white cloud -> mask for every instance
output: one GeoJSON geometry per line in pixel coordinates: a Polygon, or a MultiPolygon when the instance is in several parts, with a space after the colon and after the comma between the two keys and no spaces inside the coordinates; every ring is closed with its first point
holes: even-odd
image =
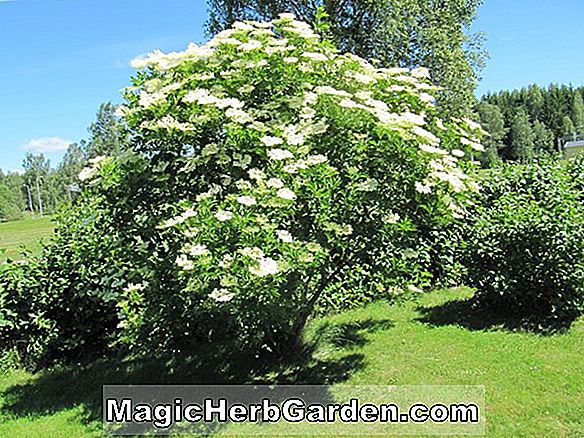
{"type": "Polygon", "coordinates": [[[60,137],[42,137],[40,138],[31,139],[21,146],[21,149],[29,151],[36,152],[48,153],[62,151],[66,150],[70,144],[75,143],[60,137]]]}

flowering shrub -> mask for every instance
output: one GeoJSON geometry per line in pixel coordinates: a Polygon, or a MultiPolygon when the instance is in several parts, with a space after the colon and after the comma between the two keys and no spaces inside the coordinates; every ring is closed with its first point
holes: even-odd
{"type": "Polygon", "coordinates": [[[95,344],[101,353],[123,344],[138,351],[175,354],[218,341],[223,350],[283,350],[294,343],[307,319],[317,309],[349,306],[379,297],[392,298],[402,293],[418,293],[429,282],[427,249],[419,245],[421,235],[463,213],[469,193],[478,187],[463,171],[465,154],[480,147],[481,128],[469,120],[442,121],[435,115],[433,88],[425,69],[379,68],[351,54],[341,54],[306,24],[285,13],[273,22],[239,22],[203,46],[190,45],[185,52],[164,54],[158,51],[133,62],[139,71],[125,94],[128,103],[120,109],[132,134],[133,152],[114,159],[98,157],[79,175],[85,188],[77,210],[59,225],[60,238],[43,253],[45,302],[39,304],[51,330],[51,349],[78,360],[95,344]]]}
{"type": "Polygon", "coordinates": [[[192,334],[194,314],[221,314],[223,323],[213,331],[230,330],[259,339],[286,339],[297,334],[321,296],[342,287],[387,297],[406,287],[415,290],[425,282],[424,274],[416,271],[416,231],[419,226],[462,214],[467,193],[477,186],[461,169],[460,161],[470,149],[481,150],[479,126],[468,120],[443,121],[435,116],[431,86],[426,69],[379,68],[351,54],[341,54],[310,27],[287,13],[272,22],[238,22],[203,46],[190,45],[185,52],[165,54],[157,51],[132,63],[140,71],[126,92],[127,105],[120,109],[134,135],[135,150],[149,159],[149,172],[139,182],[159,220],[154,238],[164,243],[165,278],[175,275],[181,290],[169,290],[163,285],[146,281],[126,287],[122,325],[129,330],[163,333],[157,343],[192,334]],[[157,323],[160,319],[176,321],[189,317],[190,325],[183,321],[181,333],[157,323]]]}

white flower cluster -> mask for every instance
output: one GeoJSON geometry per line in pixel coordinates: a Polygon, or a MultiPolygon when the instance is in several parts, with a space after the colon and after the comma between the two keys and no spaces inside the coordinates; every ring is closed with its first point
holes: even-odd
{"type": "Polygon", "coordinates": [[[169,219],[158,225],[157,229],[165,229],[170,228],[183,223],[189,219],[196,216],[197,214],[195,210],[190,208],[185,211],[179,215],[169,219]]]}
{"type": "MultiPolygon", "coordinates": [[[[469,149],[481,151],[479,126],[464,119],[449,127],[432,115],[436,88],[429,83],[428,69],[378,68],[356,55],[337,53],[318,42],[319,38],[308,24],[299,21],[291,14],[282,14],[271,23],[253,21],[237,22],[203,46],[190,45],[186,51],[164,54],[158,51],[132,62],[134,67],[152,72],[151,78],[131,91],[133,105],[124,114],[138,114],[144,122],[141,126],[151,131],[162,130],[179,137],[181,145],[200,145],[200,138],[210,139],[201,152],[192,152],[194,167],[199,161],[220,170],[206,192],[191,195],[197,200],[193,207],[159,225],[161,229],[177,226],[196,216],[186,227],[185,237],[192,240],[184,246],[175,262],[186,272],[211,261],[224,272],[219,286],[208,295],[210,299],[219,303],[230,302],[236,295],[232,288],[236,283],[226,280],[241,266],[254,277],[275,276],[289,269],[288,256],[301,248],[308,249],[293,262],[312,263],[325,250],[314,242],[303,242],[284,228],[284,222],[295,231],[294,214],[311,201],[310,194],[322,190],[324,199],[338,188],[338,171],[329,160],[339,163],[336,144],[327,143],[327,134],[334,138],[340,124],[355,120],[357,128],[349,134],[362,139],[364,144],[379,133],[378,139],[398,135],[428,166],[427,178],[415,183],[415,191],[424,194],[438,195],[437,187],[446,187],[453,196],[447,201],[453,212],[460,212],[455,195],[477,188],[458,165],[469,149]],[[302,72],[306,77],[289,96],[284,93],[270,93],[271,100],[263,98],[265,84],[249,77],[268,78],[273,67],[273,72],[290,71],[296,79],[302,72]],[[234,253],[232,241],[221,249],[215,240],[227,229],[236,230],[239,240],[234,253]],[[456,129],[460,144],[443,140],[456,129]],[[323,81],[315,72],[326,71],[335,80],[323,81]],[[215,130],[208,137],[207,126],[215,130]]],[[[334,217],[319,222],[323,236],[332,241],[354,235],[353,225],[334,217]]],[[[384,189],[382,180],[364,176],[349,187],[367,194],[361,198],[372,199],[384,189]]],[[[384,224],[391,225],[406,219],[387,207],[380,216],[384,224]]]]}
{"type": "Polygon", "coordinates": [[[249,272],[259,277],[262,277],[279,274],[280,270],[279,265],[277,261],[269,257],[265,256],[264,252],[260,248],[254,247],[252,248],[246,247],[241,250],[242,255],[252,259],[252,263],[249,267],[249,272]]]}
{"type": "Polygon", "coordinates": [[[89,165],[81,170],[78,176],[79,180],[82,181],[90,180],[96,176],[102,163],[108,158],[104,156],[98,156],[89,160],[89,165]]]}

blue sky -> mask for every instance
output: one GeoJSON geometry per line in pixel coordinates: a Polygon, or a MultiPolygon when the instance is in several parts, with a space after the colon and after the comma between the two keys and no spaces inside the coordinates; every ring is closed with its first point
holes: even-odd
{"type": "MultiPolygon", "coordinates": [[[[133,71],[129,65],[130,59],[157,48],[165,51],[183,49],[190,41],[203,42],[206,0],[0,0],[0,168],[7,170],[19,169],[25,150],[44,151],[55,164],[62,157],[62,149],[69,143],[87,137],[87,128],[93,120],[99,104],[105,101],[121,102],[119,90],[128,84],[133,71]]],[[[491,56],[476,94],[535,83],[543,85],[553,82],[584,85],[584,32],[582,24],[584,5],[583,0],[485,0],[473,30],[486,32],[486,46],[491,56]]]]}

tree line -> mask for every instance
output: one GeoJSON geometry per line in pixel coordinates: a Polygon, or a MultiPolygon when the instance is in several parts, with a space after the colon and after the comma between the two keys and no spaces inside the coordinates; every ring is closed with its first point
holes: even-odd
{"type": "Polygon", "coordinates": [[[123,124],[115,113],[115,106],[110,103],[103,103],[97,112],[95,121],[88,129],[89,134],[88,138],[77,143],[72,143],[68,148],[61,162],[56,167],[52,166],[50,160],[42,153],[35,154],[28,152],[22,162],[23,173],[13,172],[6,173],[0,170],[0,221],[7,221],[20,219],[28,212],[34,215],[41,215],[54,213],[61,205],[71,201],[79,190],[78,183],[79,172],[85,167],[89,159],[101,155],[116,155],[125,149],[128,143],[128,138],[123,124]]]}
{"type": "Polygon", "coordinates": [[[483,159],[490,163],[501,160],[527,162],[538,156],[545,154],[556,153],[565,141],[575,138],[584,131],[584,87],[577,88],[566,85],[551,84],[546,88],[534,85],[510,91],[501,91],[483,96],[478,105],[477,110],[481,123],[491,136],[484,140],[487,151],[483,159]]]}

